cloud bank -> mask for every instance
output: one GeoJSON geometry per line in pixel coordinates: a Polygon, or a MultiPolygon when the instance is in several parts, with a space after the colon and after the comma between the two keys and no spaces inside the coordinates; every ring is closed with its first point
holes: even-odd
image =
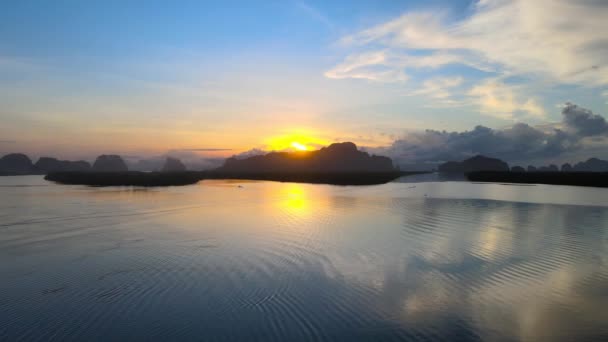
{"type": "Polygon", "coordinates": [[[422,132],[413,132],[393,142],[389,147],[367,148],[370,152],[389,156],[399,164],[416,164],[425,163],[432,164],[450,160],[461,160],[477,154],[501,158],[509,162],[533,163],[542,160],[560,160],[567,157],[569,153],[576,153],[581,155],[594,152],[596,147],[600,146],[605,149],[608,145],[608,124],[604,117],[595,114],[591,111],[571,103],[566,103],[563,107],[561,112],[562,118],[561,122],[540,127],[535,127],[525,123],[518,123],[503,129],[494,129],[479,125],[469,131],[459,132],[452,132],[433,130],[429,129],[422,132]]]}

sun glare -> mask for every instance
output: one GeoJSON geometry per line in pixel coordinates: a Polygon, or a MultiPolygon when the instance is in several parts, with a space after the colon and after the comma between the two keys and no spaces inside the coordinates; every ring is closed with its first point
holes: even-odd
{"type": "Polygon", "coordinates": [[[265,149],[273,151],[287,151],[291,150],[300,151],[312,151],[327,145],[331,142],[318,137],[312,132],[302,130],[287,134],[269,137],[265,141],[265,149]]]}
{"type": "Polygon", "coordinates": [[[297,150],[301,151],[305,151],[308,150],[307,146],[304,145],[298,142],[293,142],[292,141],[291,146],[297,150]]]}

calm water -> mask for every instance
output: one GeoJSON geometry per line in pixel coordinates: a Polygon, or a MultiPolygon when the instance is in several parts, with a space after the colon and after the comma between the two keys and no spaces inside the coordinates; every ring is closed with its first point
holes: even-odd
{"type": "Polygon", "coordinates": [[[520,186],[455,182],[394,183],[367,187],[342,187],[285,183],[206,181],[194,186],[156,189],[94,188],[50,184],[38,177],[0,177],[0,340],[207,340],[314,340],[579,341],[608,339],[608,190],[557,186],[520,186]]]}

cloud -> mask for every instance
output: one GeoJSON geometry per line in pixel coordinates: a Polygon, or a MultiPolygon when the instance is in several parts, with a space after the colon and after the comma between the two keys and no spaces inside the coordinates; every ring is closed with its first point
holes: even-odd
{"type": "Polygon", "coordinates": [[[562,110],[562,122],[542,127],[535,127],[522,122],[503,129],[494,129],[479,125],[470,131],[454,132],[431,130],[410,133],[386,147],[368,148],[370,152],[389,156],[401,164],[436,163],[451,160],[461,160],[477,154],[481,154],[500,158],[510,162],[533,162],[545,159],[562,159],[572,153],[583,154],[598,150],[598,145],[605,150],[608,145],[608,140],[594,139],[601,135],[608,135],[608,127],[604,118],[576,105],[567,103],[562,110]]]}
{"type": "Polygon", "coordinates": [[[566,103],[562,111],[563,118],[563,122],[566,128],[583,137],[602,135],[608,134],[608,124],[603,116],[593,114],[593,112],[587,109],[583,108],[571,103],[566,103]]]}
{"type": "Polygon", "coordinates": [[[358,79],[366,79],[372,81],[389,83],[394,82],[404,82],[410,78],[404,70],[409,69],[422,69],[433,70],[449,64],[465,64],[483,70],[492,70],[487,66],[467,60],[464,56],[445,53],[437,53],[425,55],[411,55],[384,49],[355,53],[346,57],[345,60],[326,72],[325,76],[332,79],[345,79],[349,78],[358,79]]]}
{"type": "Polygon", "coordinates": [[[442,46],[446,48],[458,46],[453,44],[453,39],[445,32],[443,21],[447,13],[415,12],[413,13],[408,13],[394,20],[388,22],[362,31],[353,35],[344,37],[341,42],[345,44],[364,45],[372,43],[379,43],[388,46],[393,46],[409,48],[429,49],[438,46],[442,46]]]}
{"type": "Polygon", "coordinates": [[[16,140],[0,140],[0,144],[15,144],[16,142],[16,140]]]}
{"type": "Polygon", "coordinates": [[[534,117],[543,118],[546,114],[542,106],[538,103],[536,99],[530,97],[526,98],[522,98],[519,94],[518,88],[515,86],[507,85],[497,80],[491,79],[483,82],[471,88],[468,94],[472,98],[474,103],[478,105],[482,113],[488,115],[504,119],[513,119],[516,112],[522,112],[534,117]]]}
{"type": "Polygon", "coordinates": [[[425,95],[437,99],[445,99],[451,96],[449,89],[460,86],[464,79],[460,76],[456,77],[444,78],[438,78],[430,79],[424,82],[422,88],[413,92],[412,95],[425,95]]]}
{"type": "Polygon", "coordinates": [[[437,105],[460,105],[464,103],[477,105],[482,114],[510,120],[520,114],[541,118],[546,114],[539,99],[523,95],[531,90],[523,86],[524,81],[519,81],[521,86],[506,85],[497,80],[513,77],[525,77],[545,86],[553,84],[568,84],[586,87],[600,87],[608,84],[608,40],[605,34],[608,30],[608,2],[587,0],[480,0],[472,6],[470,15],[456,20],[446,12],[429,11],[409,12],[394,19],[344,37],[338,42],[348,51],[343,60],[325,73],[326,77],[337,79],[353,78],[384,82],[402,82],[422,79],[422,88],[417,94],[425,94],[437,100],[437,105]],[[465,93],[453,93],[427,79],[421,71],[444,68],[449,65],[462,65],[492,74],[488,77],[478,73],[466,75],[475,79],[477,84],[465,93]],[[466,99],[457,101],[454,97],[466,99]]]}
{"type": "Polygon", "coordinates": [[[348,56],[345,61],[325,73],[325,77],[336,79],[352,78],[357,79],[365,79],[373,81],[386,82],[402,82],[407,81],[408,77],[403,71],[392,67],[393,62],[386,53],[382,51],[373,51],[361,54],[348,56]]]}
{"type": "MultiPolygon", "coordinates": [[[[447,54],[451,57],[448,63],[462,63],[484,70],[494,66],[502,74],[532,74],[563,83],[597,86],[608,84],[608,68],[605,57],[608,53],[608,40],[604,37],[608,29],[608,3],[603,1],[537,0],[483,0],[474,5],[471,16],[456,22],[449,22],[447,13],[424,12],[408,13],[398,18],[343,38],[341,42],[348,46],[382,48],[396,59],[401,54],[407,57],[413,50],[419,55],[447,54]]],[[[409,65],[390,64],[395,68],[407,67],[409,65]]]]}

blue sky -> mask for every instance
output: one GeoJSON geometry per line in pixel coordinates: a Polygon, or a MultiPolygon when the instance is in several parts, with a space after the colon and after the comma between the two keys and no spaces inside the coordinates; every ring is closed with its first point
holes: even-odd
{"type": "Polygon", "coordinates": [[[485,0],[479,1],[153,1],[21,1],[3,5],[0,16],[0,115],[2,119],[0,152],[19,150],[37,155],[52,153],[70,157],[106,152],[118,152],[149,155],[175,149],[222,148],[241,152],[252,148],[279,148],[272,143],[292,134],[312,145],[347,139],[366,146],[386,146],[415,132],[427,129],[466,131],[479,124],[500,130],[522,121],[536,126],[560,124],[562,104],[570,101],[601,115],[606,112],[608,74],[605,65],[608,45],[602,35],[607,7],[602,1],[529,1],[485,0]]]}

